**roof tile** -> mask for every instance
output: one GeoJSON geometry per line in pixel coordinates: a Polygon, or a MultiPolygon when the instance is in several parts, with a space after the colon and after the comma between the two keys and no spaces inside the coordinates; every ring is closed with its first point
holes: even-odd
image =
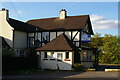
{"type": "Polygon", "coordinates": [[[75,29],[73,30],[78,29],[76,30],[81,29],[83,29],[85,26],[89,18],[89,15],[82,15],[78,16],[68,16],[64,19],[60,19],[59,17],[51,18],[40,19],[30,20],[26,22],[35,26],[37,26],[42,29],[47,30],[68,30],[75,29]]]}
{"type": "Polygon", "coordinates": [[[48,43],[44,46],[36,49],[36,50],[45,51],[63,51],[70,50],[71,51],[78,50],[78,48],[74,45],[73,44],[71,40],[69,40],[69,38],[64,34],[62,34],[60,35],[56,38],[52,40],[52,41],[48,43]]]}

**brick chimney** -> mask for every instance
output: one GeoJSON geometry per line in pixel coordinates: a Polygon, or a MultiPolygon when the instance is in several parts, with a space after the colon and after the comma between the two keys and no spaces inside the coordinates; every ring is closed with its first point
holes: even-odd
{"type": "Polygon", "coordinates": [[[67,11],[65,9],[61,9],[63,10],[60,10],[60,19],[65,19],[67,16],[67,11]]]}
{"type": "Polygon", "coordinates": [[[0,9],[0,13],[2,16],[2,20],[9,20],[9,11],[7,9],[3,8],[2,9],[1,11],[0,9]]]}

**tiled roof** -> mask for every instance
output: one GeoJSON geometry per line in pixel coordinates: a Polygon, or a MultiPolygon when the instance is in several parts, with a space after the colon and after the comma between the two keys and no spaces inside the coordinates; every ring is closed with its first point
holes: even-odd
{"type": "Polygon", "coordinates": [[[82,15],[78,16],[68,16],[64,19],[60,19],[59,17],[52,18],[38,19],[30,20],[26,22],[30,24],[31,24],[45,30],[53,31],[51,30],[55,31],[54,30],[60,31],[58,30],[79,30],[84,28],[87,23],[90,24],[89,27],[90,29],[91,27],[90,31],[91,29],[91,35],[93,33],[92,30],[91,24],[90,20],[89,15],[82,15]]]}
{"type": "MultiPolygon", "coordinates": [[[[26,32],[35,32],[37,27],[30,24],[25,23],[11,18],[8,19],[10,20],[7,20],[10,25],[14,28],[16,29],[14,30],[18,30],[26,32]]],[[[38,28],[39,31],[43,29],[38,28]]]]}
{"type": "Polygon", "coordinates": [[[68,37],[64,34],[62,34],[60,35],[56,38],[51,41],[44,46],[36,49],[36,50],[45,51],[64,51],[68,50],[73,51],[77,50],[78,52],[78,48],[74,45],[73,45],[72,41],[70,41],[68,37]]]}

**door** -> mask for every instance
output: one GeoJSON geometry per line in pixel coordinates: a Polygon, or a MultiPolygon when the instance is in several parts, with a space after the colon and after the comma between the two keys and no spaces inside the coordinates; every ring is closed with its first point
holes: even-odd
{"type": "Polygon", "coordinates": [[[63,58],[63,53],[57,53],[57,68],[58,70],[62,70],[63,68],[62,60],[63,58]]]}
{"type": "Polygon", "coordinates": [[[62,61],[62,57],[63,57],[62,53],[57,53],[57,61],[60,62],[62,61]]]}

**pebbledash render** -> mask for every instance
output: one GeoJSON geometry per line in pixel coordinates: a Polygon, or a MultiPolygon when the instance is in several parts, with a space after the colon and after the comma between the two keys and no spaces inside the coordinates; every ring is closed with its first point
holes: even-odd
{"type": "Polygon", "coordinates": [[[68,16],[67,15],[67,11],[64,9],[60,10],[60,16],[58,17],[49,18],[39,19],[28,20],[26,23],[13,19],[9,18],[8,14],[8,10],[4,9],[3,8],[0,12],[0,15],[2,19],[2,27],[0,27],[1,28],[3,29],[3,34],[0,35],[0,37],[1,35],[4,39],[16,53],[16,55],[17,57],[22,56],[27,56],[28,53],[26,51],[27,48],[32,48],[36,50],[38,52],[35,54],[39,55],[38,62],[38,68],[45,69],[51,69],[68,70],[72,70],[73,68],[72,66],[76,63],[80,63],[84,65],[84,66],[88,68],[92,68],[93,66],[93,59],[92,57],[93,53],[90,47],[90,39],[92,34],[93,36],[93,32],[89,15],[68,16]],[[5,31],[5,35],[4,33],[5,31]]]}

